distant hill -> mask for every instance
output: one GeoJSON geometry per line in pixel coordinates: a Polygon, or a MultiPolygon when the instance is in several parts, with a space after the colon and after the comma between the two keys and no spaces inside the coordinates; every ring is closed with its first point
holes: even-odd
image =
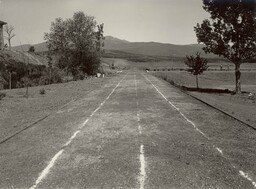
{"type": "Polygon", "coordinates": [[[151,42],[129,42],[125,40],[121,40],[117,38],[115,38],[111,36],[107,36],[106,35],[104,45],[105,43],[104,49],[109,50],[116,50],[128,53],[134,54],[138,54],[150,56],[180,57],[184,57],[187,55],[191,55],[196,53],[197,52],[201,52],[202,55],[208,58],[212,58],[219,57],[213,54],[205,54],[202,49],[203,45],[198,44],[182,45],[177,45],[165,43],[151,42]]]}
{"type": "Polygon", "coordinates": [[[27,63],[29,61],[30,64],[41,65],[47,65],[48,63],[47,58],[40,54],[32,53],[25,52],[19,51],[12,49],[11,51],[7,50],[3,51],[0,51],[0,61],[6,61],[7,63],[13,60],[13,61],[18,62],[27,63]]]}
{"type": "Polygon", "coordinates": [[[46,42],[41,43],[32,45],[26,44],[18,46],[12,47],[13,50],[19,51],[23,51],[27,52],[31,46],[34,46],[35,48],[35,52],[41,52],[48,51],[48,49],[46,45],[46,42]]]}
{"type": "MultiPolygon", "coordinates": [[[[112,51],[116,53],[117,51],[121,53],[150,56],[174,57],[184,57],[187,55],[191,55],[196,53],[197,52],[201,52],[201,53],[204,57],[211,58],[217,58],[219,57],[213,54],[205,54],[202,49],[203,45],[196,44],[182,45],[176,45],[167,43],[151,42],[131,42],[113,37],[111,36],[106,36],[105,39],[104,44],[104,48],[107,52],[111,52],[112,51]]],[[[37,52],[47,51],[48,50],[46,44],[46,42],[45,42],[38,44],[34,44],[35,50],[37,52]]],[[[14,50],[23,51],[28,51],[28,50],[31,45],[26,44],[26,45],[19,46],[13,47],[14,50]]]]}

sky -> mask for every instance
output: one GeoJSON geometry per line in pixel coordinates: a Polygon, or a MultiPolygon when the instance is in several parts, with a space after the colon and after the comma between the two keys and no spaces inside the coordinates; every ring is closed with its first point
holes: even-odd
{"type": "Polygon", "coordinates": [[[90,16],[94,16],[98,24],[104,23],[104,36],[108,35],[133,42],[146,42],[151,41],[176,44],[190,44],[197,43],[197,41],[193,27],[198,23],[201,23],[203,19],[208,18],[209,14],[202,9],[202,0],[0,0],[0,20],[7,22],[15,28],[14,32],[16,36],[12,39],[12,45],[29,44],[34,44],[44,42],[44,33],[49,32],[51,22],[60,17],[64,19],[73,17],[74,12],[81,11],[90,16]]]}

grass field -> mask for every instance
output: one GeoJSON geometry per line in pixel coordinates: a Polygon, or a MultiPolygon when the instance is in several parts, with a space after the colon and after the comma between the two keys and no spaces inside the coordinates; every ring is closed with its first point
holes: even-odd
{"type": "MultiPolygon", "coordinates": [[[[189,93],[194,96],[234,116],[243,121],[256,127],[256,64],[243,64],[241,70],[241,77],[242,91],[247,92],[239,95],[235,95],[222,93],[212,93],[190,92],[189,93]],[[249,96],[249,92],[253,94],[252,96],[249,96]]],[[[201,75],[199,77],[199,88],[222,89],[228,89],[234,92],[235,88],[235,75],[233,66],[229,63],[221,63],[223,68],[225,68],[225,66],[229,66],[229,71],[226,70],[220,71],[220,63],[209,63],[210,68],[215,68],[218,70],[212,71],[206,71],[201,75]]],[[[170,83],[182,86],[196,88],[196,81],[195,76],[186,71],[182,70],[171,70],[169,71],[150,71],[149,73],[154,75],[165,80],[170,83]]],[[[156,63],[155,64],[151,63],[143,63],[137,67],[142,69],[143,66],[147,66],[151,68],[166,66],[176,66],[180,64],[180,62],[161,62],[160,64],[156,63]]],[[[183,68],[185,68],[184,62],[183,64],[183,68]]]]}
{"type": "MultiPolygon", "coordinates": [[[[133,67],[137,67],[138,69],[145,70],[147,69],[151,71],[159,71],[178,70],[182,70],[187,68],[187,67],[184,62],[184,60],[170,61],[172,60],[164,61],[158,61],[138,62],[130,62],[130,63],[133,67]]],[[[235,69],[234,64],[232,63],[219,60],[220,61],[210,61],[208,64],[209,68],[207,69],[215,71],[220,71],[221,69],[224,71],[231,71],[235,69]]],[[[241,65],[241,69],[246,71],[255,70],[256,72],[256,64],[246,63],[245,63],[241,65]]]]}
{"type": "MultiPolygon", "coordinates": [[[[235,88],[235,76],[234,71],[207,71],[205,72],[199,76],[199,87],[202,88],[210,88],[225,89],[234,90],[235,88]]],[[[196,85],[195,76],[194,76],[186,71],[167,71],[163,72],[153,72],[154,75],[164,78],[169,81],[172,81],[177,84],[182,86],[191,87],[196,87],[196,85]]],[[[248,92],[256,93],[256,71],[242,71],[241,80],[242,86],[242,90],[248,92]]]]}

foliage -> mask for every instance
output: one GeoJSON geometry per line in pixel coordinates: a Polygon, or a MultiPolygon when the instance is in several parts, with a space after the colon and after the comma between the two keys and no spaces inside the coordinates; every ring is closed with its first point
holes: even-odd
{"type": "Polygon", "coordinates": [[[5,93],[1,92],[0,93],[0,100],[4,98],[6,95],[5,93]]]}
{"type": "Polygon", "coordinates": [[[235,64],[236,68],[236,92],[241,92],[240,75],[240,64],[246,62],[256,56],[256,21],[255,12],[256,0],[203,0],[203,7],[206,11],[210,13],[211,17],[210,16],[211,21],[207,19],[202,22],[202,24],[199,24],[194,28],[198,39],[198,43],[204,43],[206,46],[202,49],[207,53],[213,53],[226,58],[235,64]]]}
{"type": "Polygon", "coordinates": [[[30,46],[28,52],[30,52],[34,53],[35,51],[35,47],[34,46],[30,46]]]}
{"type": "Polygon", "coordinates": [[[75,12],[72,18],[65,20],[58,18],[51,25],[50,32],[45,34],[45,38],[47,42],[48,47],[52,54],[57,55],[59,59],[57,66],[62,69],[65,69],[68,75],[70,71],[75,78],[82,73],[91,75],[97,72],[100,64],[100,59],[102,52],[101,48],[103,44],[102,40],[104,39],[103,34],[103,24],[97,26],[97,24],[93,17],[85,15],[83,12],[75,12]],[[98,30],[96,32],[96,25],[98,30]]]}
{"type": "Polygon", "coordinates": [[[189,67],[188,71],[194,75],[196,76],[196,81],[197,87],[198,89],[198,75],[202,74],[206,69],[207,71],[208,66],[207,65],[207,61],[208,63],[207,59],[204,58],[200,56],[200,53],[196,53],[196,56],[190,55],[192,56],[186,56],[185,64],[189,67]]]}
{"type": "Polygon", "coordinates": [[[43,88],[41,89],[40,89],[39,93],[42,95],[46,94],[45,93],[45,89],[43,88]]]}
{"type": "MultiPolygon", "coordinates": [[[[50,83],[50,79],[49,75],[50,69],[43,65],[35,65],[31,64],[27,65],[25,63],[16,61],[9,58],[8,62],[1,60],[0,61],[0,73],[1,77],[0,82],[4,84],[5,89],[9,88],[8,84],[9,82],[9,75],[11,72],[12,76],[12,88],[18,88],[25,87],[27,81],[31,87],[32,86],[45,85],[50,83]],[[27,69],[28,71],[28,79],[27,76],[27,69]]],[[[61,71],[57,68],[53,68],[52,71],[51,83],[58,83],[62,82],[62,77],[60,73],[61,71]]]]}
{"type": "Polygon", "coordinates": [[[194,75],[199,75],[203,73],[208,68],[207,63],[208,63],[207,59],[204,58],[200,56],[200,52],[199,54],[197,51],[196,56],[190,55],[192,56],[186,56],[185,64],[189,67],[188,71],[194,75]]]}

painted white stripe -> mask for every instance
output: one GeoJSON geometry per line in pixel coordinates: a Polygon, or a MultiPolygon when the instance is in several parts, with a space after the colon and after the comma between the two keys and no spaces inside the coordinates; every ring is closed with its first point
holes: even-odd
{"type": "Polygon", "coordinates": [[[89,118],[87,118],[84,122],[79,128],[80,129],[84,127],[87,123],[89,120],[89,118]]]}
{"type": "Polygon", "coordinates": [[[216,150],[223,156],[224,155],[222,150],[220,148],[216,147],[216,150]]]}
{"type": "Polygon", "coordinates": [[[140,185],[140,189],[144,189],[145,182],[146,176],[146,164],[144,154],[144,145],[141,145],[140,148],[140,179],[139,177],[140,185]]]}
{"type": "MultiPolygon", "coordinates": [[[[64,149],[62,149],[56,154],[54,156],[51,160],[47,166],[40,174],[34,185],[31,187],[29,188],[31,189],[35,189],[49,173],[51,168],[52,168],[57,160],[64,151],[64,149]]],[[[91,117],[101,108],[114,92],[116,89],[125,78],[128,74],[128,72],[119,82],[115,87],[104,101],[100,104],[98,108],[96,108],[90,116],[91,117]]],[[[89,120],[89,118],[87,118],[84,122],[79,128],[70,138],[64,145],[63,147],[65,147],[69,145],[74,139],[81,130],[87,123],[89,120]]]]}
{"type": "MultiPolygon", "coordinates": [[[[144,153],[144,146],[145,145],[141,144],[140,149],[140,157],[139,155],[140,163],[140,174],[138,180],[139,180],[140,188],[140,189],[144,189],[145,182],[146,178],[146,165],[144,153]]],[[[138,97],[137,88],[137,84],[136,75],[134,74],[135,87],[137,103],[137,118],[139,134],[141,135],[142,134],[142,130],[141,126],[139,122],[140,122],[139,106],[138,97]]]]}
{"type": "Polygon", "coordinates": [[[141,125],[138,126],[139,134],[141,135],[142,134],[142,130],[141,125]]]}
{"type": "Polygon", "coordinates": [[[68,146],[76,136],[81,130],[77,130],[79,131],[76,131],[68,141],[64,146],[68,146]]]}
{"type": "Polygon", "coordinates": [[[30,189],[35,189],[40,182],[47,176],[50,170],[54,165],[55,162],[64,151],[63,149],[61,150],[56,154],[55,155],[51,160],[49,164],[47,166],[42,172],[38,178],[35,183],[30,189]]]}
{"type": "Polygon", "coordinates": [[[140,116],[138,112],[137,115],[137,121],[140,122],[140,116]]]}
{"type": "Polygon", "coordinates": [[[246,173],[240,170],[239,173],[240,175],[246,179],[251,182],[254,187],[255,189],[256,187],[256,182],[252,180],[254,179],[250,178],[249,174],[246,173]]]}
{"type": "Polygon", "coordinates": [[[195,124],[196,123],[194,123],[190,120],[181,112],[179,108],[178,108],[164,96],[152,82],[144,75],[143,75],[151,84],[160,95],[169,103],[172,107],[178,111],[183,118],[193,126],[196,130],[197,131],[207,139],[210,140],[210,138],[198,128],[195,124]]]}

